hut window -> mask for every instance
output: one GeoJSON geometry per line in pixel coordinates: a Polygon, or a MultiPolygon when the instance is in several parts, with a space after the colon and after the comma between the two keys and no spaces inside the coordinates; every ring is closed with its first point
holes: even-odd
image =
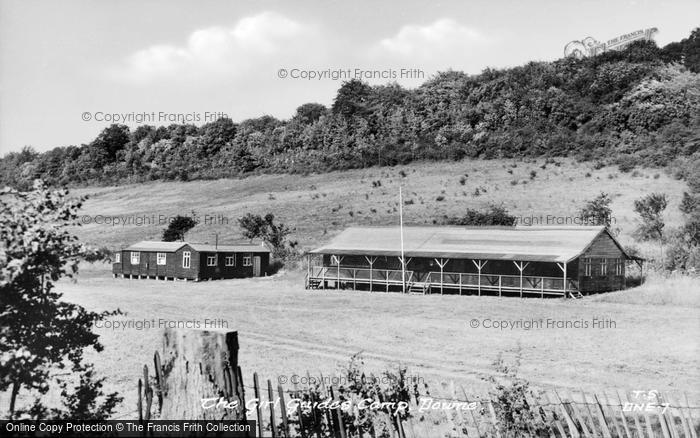
{"type": "Polygon", "coordinates": [[[235,256],[226,256],[225,261],[225,265],[228,266],[235,266],[235,256]]]}
{"type": "Polygon", "coordinates": [[[584,275],[587,276],[591,276],[592,272],[592,268],[591,259],[589,258],[584,258],[583,261],[584,271],[584,275]]]}
{"type": "Polygon", "coordinates": [[[166,253],[159,252],[158,254],[157,252],[157,265],[166,265],[166,253]]]}
{"type": "Polygon", "coordinates": [[[623,259],[616,259],[615,268],[616,275],[619,276],[623,275],[623,271],[624,261],[623,259]]]}
{"type": "Polygon", "coordinates": [[[191,264],[191,254],[189,251],[185,251],[184,253],[183,251],[183,265],[182,263],[183,268],[190,268],[191,264]]]}
{"type": "Polygon", "coordinates": [[[243,259],[243,266],[252,266],[252,257],[250,256],[244,256],[243,259]]]}
{"type": "Polygon", "coordinates": [[[119,252],[118,251],[115,255],[115,263],[120,263],[121,261],[121,253],[119,252]]]}
{"type": "Polygon", "coordinates": [[[131,263],[132,265],[136,265],[140,264],[140,252],[131,252],[131,263]]]}
{"type": "Polygon", "coordinates": [[[217,256],[215,255],[213,256],[208,256],[207,259],[207,266],[217,266],[217,256]]]}
{"type": "Polygon", "coordinates": [[[608,272],[607,267],[608,267],[607,263],[607,259],[604,258],[600,260],[600,275],[603,276],[607,275],[608,272]]]}

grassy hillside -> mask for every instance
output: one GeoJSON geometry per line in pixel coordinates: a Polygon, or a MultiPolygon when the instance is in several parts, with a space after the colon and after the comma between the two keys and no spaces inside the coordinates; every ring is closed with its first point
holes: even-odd
{"type": "MultiPolygon", "coordinates": [[[[653,169],[624,174],[612,167],[595,168],[565,159],[547,163],[543,160],[463,160],[458,162],[418,163],[402,166],[333,172],[319,175],[265,175],[238,179],[186,182],[155,182],[123,186],[74,190],[73,194],[90,196],[81,212],[88,217],[87,223],[76,231],[81,240],[94,246],[106,246],[113,249],[144,239],[158,239],[165,225],[151,224],[140,226],[132,224],[111,226],[94,224],[95,215],[115,216],[125,220],[190,214],[194,210],[203,222],[205,215],[216,218],[212,224],[201,223],[188,233],[187,240],[212,243],[217,232],[221,243],[240,239],[236,218],[248,213],[272,213],[283,222],[295,229],[291,239],[298,240],[303,247],[312,247],[323,242],[348,225],[378,225],[398,223],[398,186],[403,185],[405,222],[416,224],[430,223],[444,215],[458,215],[468,208],[483,208],[493,203],[504,206],[513,214],[526,219],[548,215],[565,220],[575,217],[582,204],[603,191],[611,195],[615,228],[620,228],[622,243],[634,243],[630,236],[636,225],[636,216],[632,209],[634,200],[651,191],[665,193],[670,197],[665,219],[669,227],[681,225],[682,220],[677,207],[686,184],[653,169]],[[220,214],[228,223],[216,219],[220,214]]],[[[647,249],[652,252],[658,250],[651,244],[647,249]]]]}

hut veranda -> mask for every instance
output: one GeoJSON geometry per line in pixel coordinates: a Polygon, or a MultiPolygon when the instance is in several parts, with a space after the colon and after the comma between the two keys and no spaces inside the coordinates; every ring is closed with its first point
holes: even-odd
{"type": "Polygon", "coordinates": [[[359,290],[399,291],[415,293],[484,293],[517,296],[554,296],[577,297],[586,294],[623,289],[626,285],[625,276],[628,262],[633,261],[642,267],[642,260],[628,255],[612,234],[604,226],[557,226],[477,227],[434,226],[403,226],[388,227],[351,227],[342,232],[328,244],[307,253],[306,289],[349,288],[359,290]]]}

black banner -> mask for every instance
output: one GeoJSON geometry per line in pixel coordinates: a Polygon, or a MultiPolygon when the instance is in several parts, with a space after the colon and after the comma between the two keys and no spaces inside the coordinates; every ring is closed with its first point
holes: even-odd
{"type": "Polygon", "coordinates": [[[127,420],[83,421],[79,420],[51,420],[41,421],[19,420],[15,421],[4,420],[0,422],[0,436],[7,437],[58,437],[62,436],[89,437],[191,437],[252,438],[256,437],[256,421],[204,420],[151,420],[147,421],[127,420]]]}

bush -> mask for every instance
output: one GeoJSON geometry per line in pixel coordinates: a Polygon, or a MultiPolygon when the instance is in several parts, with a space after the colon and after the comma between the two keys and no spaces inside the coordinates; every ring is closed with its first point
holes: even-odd
{"type": "Polygon", "coordinates": [[[528,381],[518,376],[518,369],[520,365],[520,351],[518,351],[514,363],[510,365],[506,364],[501,354],[493,365],[498,374],[494,377],[485,378],[493,385],[491,397],[496,418],[497,435],[505,438],[528,437],[543,437],[550,436],[551,426],[545,416],[538,412],[529,403],[528,398],[534,399],[538,398],[531,389],[528,381]]]}
{"type": "Polygon", "coordinates": [[[441,223],[445,225],[474,226],[514,226],[516,222],[517,218],[509,213],[504,207],[500,206],[491,205],[487,211],[481,211],[470,209],[468,209],[465,215],[460,217],[444,217],[441,223]]]}

